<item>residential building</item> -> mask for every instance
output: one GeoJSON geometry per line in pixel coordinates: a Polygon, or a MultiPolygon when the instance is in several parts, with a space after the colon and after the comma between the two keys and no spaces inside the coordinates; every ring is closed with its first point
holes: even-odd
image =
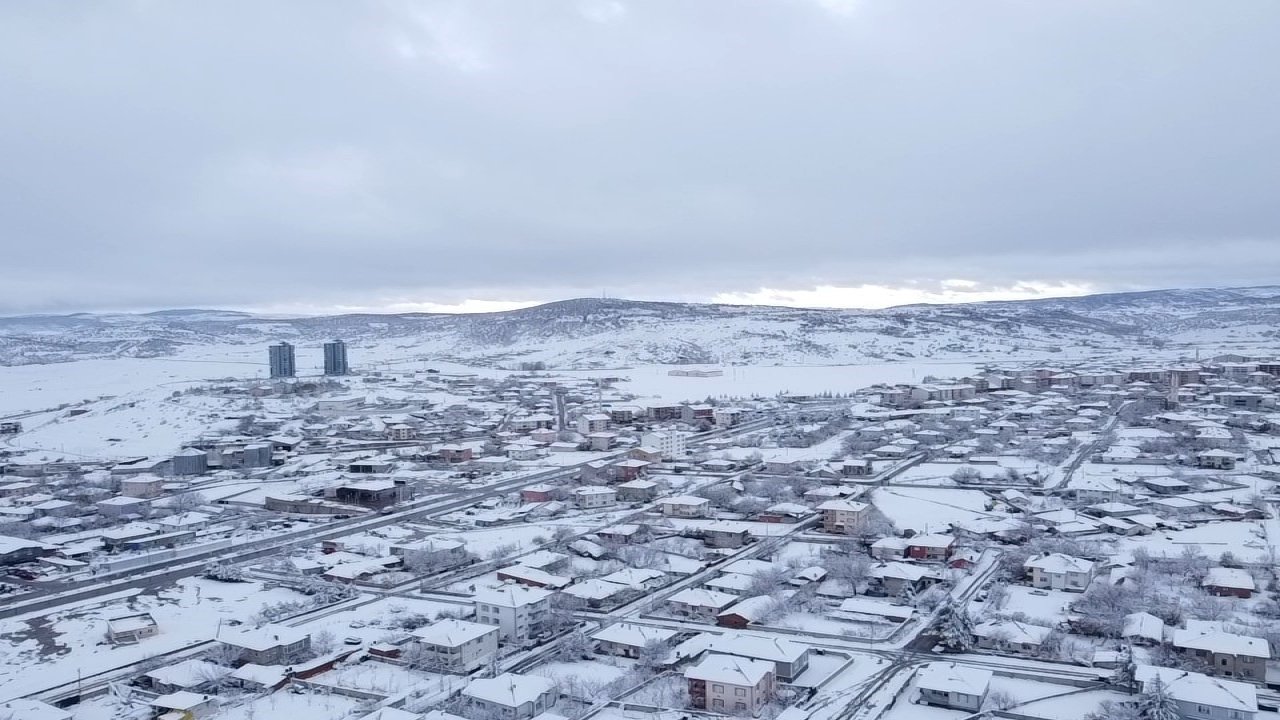
{"type": "Polygon", "coordinates": [[[1265,681],[1266,662],[1271,656],[1268,643],[1265,639],[1225,632],[1218,623],[1187,620],[1185,629],[1176,629],[1172,632],[1171,643],[1179,652],[1194,657],[1212,669],[1212,674],[1221,677],[1229,677],[1258,682],[1265,681]]]}
{"type": "Polygon", "coordinates": [[[664,516],[686,518],[699,518],[708,516],[710,505],[710,501],[704,498],[692,496],[677,496],[669,498],[659,500],[659,505],[664,516]]]}
{"type": "Polygon", "coordinates": [[[920,669],[916,675],[916,685],[920,692],[922,701],[927,704],[975,713],[981,710],[987,695],[993,673],[988,669],[964,666],[955,663],[933,662],[920,669]]]}
{"type": "Polygon", "coordinates": [[[726,714],[746,714],[757,715],[773,696],[775,691],[775,678],[772,663],[719,654],[709,654],[696,665],[686,669],[684,675],[688,683],[690,703],[693,707],[726,714]]]}
{"type": "Polygon", "coordinates": [[[808,670],[812,647],[788,639],[752,633],[738,632],[728,632],[714,637],[708,647],[711,652],[773,663],[776,677],[784,681],[793,681],[808,670]]]}
{"type": "Polygon", "coordinates": [[[670,460],[681,458],[686,454],[687,433],[676,431],[659,431],[642,434],[641,439],[641,446],[652,448],[662,455],[663,459],[670,460]]]}
{"type": "Polygon", "coordinates": [[[588,485],[576,488],[573,493],[576,506],[582,509],[592,509],[610,507],[616,504],[618,494],[615,489],[605,486],[588,485]]]}
{"type": "Polygon", "coordinates": [[[271,378],[288,378],[295,377],[296,373],[295,353],[294,346],[287,342],[281,342],[269,347],[269,369],[271,378]]]}
{"type": "Polygon", "coordinates": [[[446,619],[417,629],[413,633],[420,654],[417,659],[428,669],[460,674],[467,674],[484,666],[497,656],[500,631],[497,626],[453,619],[446,619]]]}
{"type": "Polygon", "coordinates": [[[159,634],[158,624],[152,615],[148,613],[141,613],[116,618],[108,620],[106,636],[109,642],[117,645],[134,644],[145,638],[159,634]]]}
{"type": "Polygon", "coordinates": [[[816,507],[822,514],[823,530],[828,533],[845,534],[853,534],[861,530],[870,506],[865,503],[842,499],[833,499],[822,503],[816,507]]]}
{"type": "Polygon", "coordinates": [[[673,613],[706,622],[713,622],[722,611],[738,602],[740,598],[730,594],[702,589],[689,588],[680,591],[668,598],[667,603],[673,613]]]}
{"type": "Polygon", "coordinates": [[[552,591],[518,585],[508,585],[500,588],[478,590],[473,596],[476,623],[499,626],[501,638],[506,641],[519,643],[527,641],[541,633],[548,618],[552,591]]]}
{"type": "Polygon", "coordinates": [[[1244,569],[1236,568],[1215,567],[1210,569],[1200,584],[1209,594],[1217,596],[1227,596],[1247,599],[1251,597],[1256,589],[1256,584],[1251,574],[1244,569]]]}
{"type": "Polygon", "coordinates": [[[238,661],[263,665],[291,665],[303,659],[310,652],[311,642],[311,635],[302,629],[276,624],[221,634],[218,639],[224,646],[237,652],[238,661]]]}
{"type": "Polygon", "coordinates": [[[1185,720],[1253,720],[1258,712],[1256,687],[1247,683],[1225,680],[1194,672],[1172,668],[1144,665],[1138,665],[1135,670],[1135,679],[1142,691],[1147,692],[1158,678],[1168,695],[1173,698],[1178,707],[1179,717],[1185,720]]]}
{"type": "Polygon", "coordinates": [[[914,535],[906,541],[906,556],[912,559],[937,562],[944,562],[950,558],[955,551],[956,545],[956,540],[955,536],[937,534],[914,535]]]}
{"type": "Polygon", "coordinates": [[[1083,592],[1088,586],[1093,577],[1094,565],[1092,561],[1059,553],[1053,553],[1030,558],[1024,562],[1024,568],[1028,571],[1031,585],[1037,588],[1083,592]]]}
{"type": "Polygon", "coordinates": [[[646,648],[667,645],[678,635],[677,631],[669,629],[622,622],[609,625],[590,636],[595,641],[597,652],[629,658],[638,658],[646,648]]]}
{"type": "Polygon", "coordinates": [[[476,710],[479,715],[507,720],[527,720],[548,711],[556,705],[559,694],[553,680],[541,676],[516,674],[507,672],[492,678],[479,678],[472,680],[462,692],[463,698],[476,710]]]}
{"type": "Polygon", "coordinates": [[[339,338],[323,344],[324,368],[324,374],[330,376],[340,376],[349,374],[349,368],[346,343],[339,338]]]}

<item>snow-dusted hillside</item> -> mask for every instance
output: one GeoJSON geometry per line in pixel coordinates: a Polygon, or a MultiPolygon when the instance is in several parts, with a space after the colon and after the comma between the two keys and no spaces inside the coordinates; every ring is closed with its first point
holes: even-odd
{"type": "Polygon", "coordinates": [[[305,346],[338,336],[354,343],[391,344],[406,352],[474,365],[513,365],[523,361],[543,361],[555,367],[613,366],[640,363],[836,364],[912,358],[963,359],[1053,355],[1059,352],[1101,354],[1157,345],[1274,346],[1280,317],[1280,287],[1211,290],[1171,290],[1034,301],[901,307],[875,311],[805,309],[576,299],[511,312],[464,315],[349,315],[302,318],[273,318],[228,311],[178,310],[139,314],[0,317],[0,364],[14,365],[109,357],[163,357],[204,345],[259,345],[283,339],[305,346]]]}

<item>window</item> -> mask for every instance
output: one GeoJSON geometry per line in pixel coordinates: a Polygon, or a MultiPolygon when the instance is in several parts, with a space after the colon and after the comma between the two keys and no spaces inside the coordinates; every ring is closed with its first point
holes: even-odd
{"type": "Polygon", "coordinates": [[[735,705],[735,709],[740,710],[745,710],[747,707],[745,703],[741,702],[736,702],[735,705]]]}
{"type": "Polygon", "coordinates": [[[746,690],[743,688],[735,688],[735,695],[741,697],[746,696],[746,690]]]}
{"type": "Polygon", "coordinates": [[[713,707],[723,707],[725,702],[721,699],[713,699],[712,703],[713,707]]]}
{"type": "Polygon", "coordinates": [[[1201,714],[1208,714],[1210,711],[1208,707],[1203,705],[1197,705],[1197,712],[1201,714]]]}
{"type": "Polygon", "coordinates": [[[713,692],[722,693],[724,692],[724,686],[720,684],[713,684],[712,688],[713,692]]]}

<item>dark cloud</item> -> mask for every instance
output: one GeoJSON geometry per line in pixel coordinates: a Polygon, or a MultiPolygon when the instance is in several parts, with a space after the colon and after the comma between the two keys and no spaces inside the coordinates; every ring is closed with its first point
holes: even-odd
{"type": "Polygon", "coordinates": [[[11,3],[0,8],[0,233],[0,311],[211,305],[243,307],[393,306],[478,299],[536,300],[608,290],[620,296],[708,299],[718,295],[872,285],[901,288],[971,290],[1068,285],[1100,289],[1274,282],[1280,269],[1280,54],[1275,45],[1280,6],[1268,0],[1208,4],[1182,1],[905,2],[876,0],[485,2],[137,2],[11,3]]]}

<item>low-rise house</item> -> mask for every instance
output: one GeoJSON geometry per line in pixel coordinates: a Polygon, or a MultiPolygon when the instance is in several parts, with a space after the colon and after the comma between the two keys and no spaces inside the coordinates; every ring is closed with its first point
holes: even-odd
{"type": "Polygon", "coordinates": [[[905,558],[908,546],[908,540],[897,536],[887,536],[877,540],[870,545],[869,552],[872,558],[883,561],[900,560],[905,558]]]}
{"type": "Polygon", "coordinates": [[[817,506],[817,510],[822,513],[822,527],[825,532],[846,535],[856,533],[862,529],[870,506],[865,503],[842,499],[834,499],[822,503],[817,506]]]}
{"type": "Polygon", "coordinates": [[[33,540],[8,536],[0,535],[0,566],[19,564],[54,555],[59,550],[56,546],[33,540]]]}
{"type": "Polygon", "coordinates": [[[618,501],[627,502],[648,502],[657,497],[660,486],[655,480],[637,479],[618,484],[616,488],[618,501]]]}
{"type": "Polygon", "coordinates": [[[610,625],[591,635],[591,639],[595,641],[597,652],[629,658],[639,658],[646,648],[669,644],[678,634],[677,631],[665,628],[646,626],[623,622],[610,625]]]}
{"type": "Polygon", "coordinates": [[[690,617],[701,621],[710,622],[714,621],[721,612],[738,602],[740,598],[725,593],[702,589],[689,588],[676,593],[666,601],[673,614],[690,617]]]}
{"type": "Polygon", "coordinates": [[[520,492],[521,501],[527,503],[539,503],[552,501],[557,490],[555,486],[544,483],[539,483],[522,489],[520,492]]]}
{"type": "Polygon", "coordinates": [[[592,509],[610,507],[616,504],[618,495],[617,491],[613,488],[605,486],[589,485],[576,488],[573,492],[576,506],[583,509],[592,509]]]}
{"type": "Polygon", "coordinates": [[[977,712],[981,710],[989,690],[990,683],[993,673],[986,669],[959,665],[955,663],[933,662],[920,669],[916,676],[916,683],[921,695],[921,701],[927,704],[971,712],[977,712]]]}
{"type": "Polygon", "coordinates": [[[158,696],[147,704],[155,709],[157,717],[167,719],[165,715],[182,720],[197,720],[215,715],[218,705],[216,696],[183,691],[158,696]]]}
{"type": "Polygon", "coordinates": [[[666,583],[666,574],[655,569],[635,568],[624,568],[599,578],[602,580],[623,585],[636,590],[650,590],[658,588],[666,583]]]}
{"type": "Polygon", "coordinates": [[[512,581],[533,588],[540,588],[559,589],[567,587],[574,582],[572,578],[555,575],[540,569],[520,564],[516,564],[502,568],[497,571],[497,579],[504,581],[512,581]]]}
{"type": "Polygon", "coordinates": [[[215,683],[228,673],[228,668],[200,659],[190,659],[160,667],[145,673],[140,680],[149,689],[158,694],[168,694],[184,690],[195,691],[215,683]]]}
{"type": "Polygon", "coordinates": [[[601,529],[596,532],[596,536],[603,542],[626,544],[647,542],[649,538],[648,526],[641,524],[622,524],[601,529]]]}
{"type": "Polygon", "coordinates": [[[311,637],[309,633],[301,629],[282,625],[266,625],[259,628],[246,629],[236,632],[222,634],[218,639],[223,646],[235,652],[238,661],[263,665],[290,665],[296,663],[310,653],[311,637]]]}
{"type": "Polygon", "coordinates": [[[898,596],[910,593],[918,593],[941,579],[940,575],[930,568],[905,562],[889,562],[871,568],[868,572],[868,576],[871,581],[871,586],[868,590],[869,594],[877,594],[887,596],[898,596]]]}
{"type": "Polygon", "coordinates": [[[1199,673],[1179,669],[1146,665],[1138,665],[1133,676],[1143,692],[1149,692],[1158,678],[1165,691],[1177,703],[1179,716],[1185,720],[1253,720],[1258,712],[1256,687],[1247,683],[1224,680],[1199,673]]]}
{"type": "Polygon", "coordinates": [[[775,602],[773,598],[761,595],[740,600],[717,615],[716,621],[719,626],[741,629],[751,625],[761,623],[775,607],[775,602]]]}
{"type": "Polygon", "coordinates": [[[1238,568],[1215,567],[1210,569],[1200,584],[1211,595],[1223,597],[1227,596],[1247,599],[1251,597],[1256,588],[1255,582],[1251,574],[1245,570],[1238,568]]]}
{"type": "Polygon", "coordinates": [[[153,476],[122,477],[120,484],[120,493],[125,496],[137,498],[153,498],[160,497],[163,493],[163,488],[166,481],[162,478],[153,476]]]}
{"type": "Polygon", "coordinates": [[[486,717],[509,718],[513,720],[523,720],[535,717],[555,707],[559,694],[554,682],[548,678],[532,675],[521,675],[508,672],[492,678],[479,678],[472,680],[462,692],[463,698],[480,714],[486,717]]]}
{"type": "Polygon", "coordinates": [[[766,662],[718,654],[710,654],[703,658],[697,665],[687,668],[684,674],[687,681],[690,703],[693,707],[728,714],[746,714],[757,715],[773,696],[775,691],[775,679],[772,665],[766,662]]]}
{"type": "Polygon", "coordinates": [[[1214,448],[1216,449],[1207,450],[1196,455],[1197,464],[1200,468],[1218,470],[1234,470],[1238,458],[1236,454],[1222,449],[1214,448]]]}
{"type": "Polygon", "coordinates": [[[1031,585],[1036,588],[1083,592],[1088,586],[1093,577],[1094,565],[1092,561],[1059,553],[1053,553],[1030,558],[1024,562],[1024,567],[1029,573],[1031,585]]]}
{"type": "Polygon", "coordinates": [[[808,669],[812,650],[810,646],[786,639],[751,633],[728,632],[714,637],[709,644],[710,652],[773,663],[775,676],[780,680],[793,681],[808,669]]]}
{"type": "Polygon", "coordinates": [[[17,720],[73,720],[72,713],[41,701],[22,698],[0,702],[0,718],[11,717],[17,720]]]}
{"type": "Polygon", "coordinates": [[[944,562],[954,553],[956,545],[956,538],[949,535],[935,534],[916,535],[907,540],[906,554],[908,558],[925,561],[944,562]]]}
{"type": "Polygon", "coordinates": [[[1165,636],[1165,622],[1160,618],[1145,612],[1136,612],[1125,616],[1121,637],[1130,642],[1141,645],[1157,645],[1163,643],[1165,636]]]}
{"type": "Polygon", "coordinates": [[[94,504],[99,514],[109,518],[117,518],[129,515],[145,515],[150,509],[150,501],[145,498],[122,496],[115,496],[100,501],[94,504]]]}
{"type": "Polygon", "coordinates": [[[623,598],[633,594],[632,589],[627,586],[602,580],[598,578],[591,578],[569,586],[562,590],[562,596],[573,598],[591,608],[598,608],[617,603],[623,598]]]}
{"type": "Polygon", "coordinates": [[[400,556],[405,567],[414,570],[443,570],[467,564],[472,558],[461,541],[443,538],[428,538],[419,541],[391,546],[390,551],[393,556],[400,556]]]}
{"type": "Polygon", "coordinates": [[[659,501],[659,506],[663,515],[668,517],[689,518],[699,518],[708,516],[710,508],[710,501],[704,498],[691,496],[676,496],[659,501]]]}
{"type": "Polygon", "coordinates": [[[497,626],[453,619],[446,619],[418,629],[413,632],[419,654],[417,658],[424,668],[451,673],[467,674],[486,665],[497,655],[500,631],[497,626]]]}
{"type": "Polygon", "coordinates": [[[476,622],[498,626],[502,640],[520,643],[529,640],[542,632],[549,617],[551,591],[517,585],[509,585],[501,588],[478,590],[473,596],[476,622]]]}
{"type": "Polygon", "coordinates": [[[704,542],[708,547],[733,549],[741,547],[751,540],[750,530],[740,525],[725,523],[704,526],[699,531],[704,542]]]}
{"type": "Polygon", "coordinates": [[[1037,654],[1045,638],[1052,632],[1051,628],[1009,620],[992,620],[975,625],[972,632],[978,648],[1023,654],[1037,654]]]}
{"type": "Polygon", "coordinates": [[[1197,659],[1212,669],[1212,674],[1222,677],[1231,677],[1257,682],[1264,681],[1266,661],[1271,657],[1268,643],[1265,639],[1226,632],[1217,623],[1188,620],[1185,628],[1172,631],[1171,643],[1179,652],[1197,659]]]}
{"type": "Polygon", "coordinates": [[[128,644],[134,644],[145,638],[154,636],[159,633],[158,623],[150,613],[140,613],[115,618],[108,620],[106,636],[109,642],[119,645],[128,644]]]}

